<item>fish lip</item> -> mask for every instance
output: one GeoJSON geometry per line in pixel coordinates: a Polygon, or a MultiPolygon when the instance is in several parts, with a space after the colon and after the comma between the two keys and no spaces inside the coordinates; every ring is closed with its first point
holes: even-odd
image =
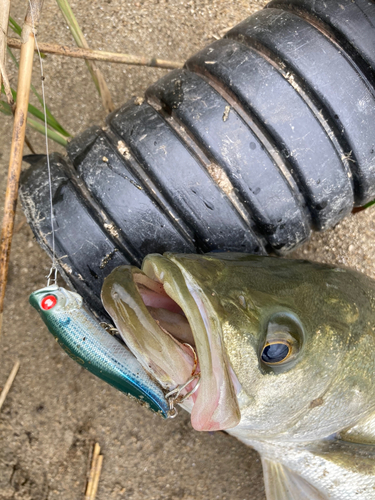
{"type": "Polygon", "coordinates": [[[239,383],[231,367],[229,359],[226,353],[225,344],[218,331],[216,331],[219,341],[214,336],[212,317],[208,308],[208,302],[204,300],[204,294],[200,287],[178,261],[178,257],[168,253],[162,256],[156,255],[147,256],[142,265],[142,271],[151,279],[159,278],[159,282],[163,282],[165,293],[180,306],[189,321],[194,339],[200,372],[200,386],[194,396],[194,405],[192,409],[192,425],[197,430],[221,430],[234,427],[239,423],[241,416],[237,396],[239,383]],[[229,416],[223,421],[215,421],[225,418],[218,415],[225,404],[221,400],[224,394],[232,402],[229,416]],[[210,394],[210,388],[216,395],[218,399],[217,412],[211,401],[211,409],[207,412],[205,406],[209,406],[208,402],[203,400],[210,394]],[[175,283],[179,283],[179,287],[170,287],[168,273],[175,279],[175,283]],[[180,299],[183,287],[186,287],[188,294],[183,304],[180,299]],[[198,311],[200,328],[191,319],[198,311]]]}
{"type": "MultiPolygon", "coordinates": [[[[191,411],[191,423],[196,430],[205,431],[222,430],[235,427],[239,423],[241,416],[228,356],[226,352],[220,320],[215,309],[203,292],[199,291],[199,283],[195,281],[178,261],[178,257],[171,254],[151,254],[143,260],[142,270],[131,266],[122,266],[115,268],[105,280],[102,289],[102,303],[114,322],[128,347],[151,377],[155,378],[163,388],[169,391],[177,386],[182,386],[191,378],[195,368],[191,351],[157,321],[150,313],[148,307],[153,307],[154,299],[158,305],[163,303],[162,296],[172,299],[172,310],[176,305],[184,312],[194,338],[200,373],[200,388],[184,403],[184,407],[191,411]],[[148,293],[152,290],[156,292],[156,297],[148,293]]],[[[191,384],[185,390],[190,391],[195,386],[191,384]]],[[[157,307],[163,310],[163,304],[157,307]]]]}
{"type": "MultiPolygon", "coordinates": [[[[152,378],[158,381],[159,385],[168,391],[185,382],[191,375],[194,360],[190,349],[179,342],[167,331],[162,328],[151,315],[137,285],[141,284],[137,275],[143,276],[147,281],[151,281],[140,269],[130,266],[121,266],[116,268],[106,277],[102,289],[102,303],[115,324],[125,343],[152,378]]],[[[156,285],[156,290],[163,291],[163,286],[155,282],[150,285],[156,285]]],[[[167,295],[163,292],[164,296],[170,301],[167,295]]]]}

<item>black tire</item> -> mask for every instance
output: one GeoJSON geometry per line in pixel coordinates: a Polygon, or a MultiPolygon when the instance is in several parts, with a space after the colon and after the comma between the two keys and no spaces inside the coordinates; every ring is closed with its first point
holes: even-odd
{"type": "MultiPolygon", "coordinates": [[[[323,230],[332,227],[354,208],[375,198],[375,3],[367,0],[276,0],[231,30],[225,38],[210,45],[188,60],[184,68],[170,73],[148,89],[144,101],[129,102],[109,116],[106,128],[93,127],[71,141],[67,149],[68,156],[51,155],[56,239],[55,251],[63,275],[99,316],[106,317],[99,298],[103,280],[115,266],[129,263],[139,266],[147,253],[227,251],[286,254],[308,239],[312,230],[323,230]]],[[[52,251],[48,177],[45,158],[28,158],[32,164],[22,177],[21,196],[25,212],[39,242],[51,256],[52,251]]]]}

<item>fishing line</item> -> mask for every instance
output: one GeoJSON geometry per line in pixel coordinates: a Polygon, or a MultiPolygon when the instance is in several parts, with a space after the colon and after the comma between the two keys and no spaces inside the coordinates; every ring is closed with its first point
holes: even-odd
{"type": "Polygon", "coordinates": [[[48,178],[49,186],[50,208],[51,227],[52,245],[52,264],[47,279],[47,286],[57,283],[57,270],[55,254],[55,232],[53,208],[52,181],[51,170],[49,156],[49,152],[47,128],[47,118],[46,105],[44,80],[45,79],[42,59],[37,40],[37,32],[34,19],[33,8],[30,0],[28,0],[30,8],[32,23],[32,30],[34,35],[35,45],[37,50],[40,66],[42,94],[44,116],[45,136],[45,142],[47,161],[48,178]]]}

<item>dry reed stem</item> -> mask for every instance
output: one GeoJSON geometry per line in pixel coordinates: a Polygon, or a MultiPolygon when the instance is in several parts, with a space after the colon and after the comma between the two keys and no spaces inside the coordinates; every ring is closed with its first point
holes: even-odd
{"type": "MultiPolygon", "coordinates": [[[[0,59],[0,87],[1,85],[1,76],[3,79],[3,83],[7,101],[11,109],[14,117],[15,111],[15,105],[12,94],[10,85],[5,67],[0,59]]],[[[35,154],[35,151],[31,143],[25,134],[25,141],[28,147],[33,154],[35,154]]],[[[21,47],[21,43],[20,41],[20,45],[21,47]]],[[[0,89],[0,93],[1,95],[1,91],[0,89]]],[[[1,327],[0,330],[1,332],[1,327]]]]}
{"type": "Polygon", "coordinates": [[[91,466],[85,496],[85,500],[95,500],[99,482],[101,471],[103,459],[103,455],[100,455],[100,445],[97,443],[95,443],[94,450],[92,456],[91,466]]]}
{"type": "MultiPolygon", "coordinates": [[[[36,152],[33,147],[30,141],[27,136],[26,134],[25,136],[25,142],[29,149],[32,154],[36,154],[36,152]]],[[[1,332],[1,328],[0,330],[1,332]]]]}
{"type": "MultiPolygon", "coordinates": [[[[77,45],[82,48],[89,49],[88,44],[69,4],[68,0],[56,0],[59,7],[68,25],[72,35],[77,45]]],[[[86,60],[86,63],[101,97],[103,106],[107,113],[108,113],[114,110],[114,105],[108,88],[103,75],[94,61],[86,60]]]]}
{"type": "Polygon", "coordinates": [[[31,7],[28,8],[22,32],[22,43],[19,68],[17,94],[17,103],[14,118],[13,131],[8,176],[7,186],[5,198],[3,224],[0,239],[0,335],[2,323],[5,291],[7,279],[10,251],[13,234],[14,222],[18,193],[19,179],[20,177],[26,125],[30,88],[35,43],[33,29],[33,24],[37,25],[42,7],[43,0],[31,0],[31,7]]]}
{"type": "MultiPolygon", "coordinates": [[[[11,108],[14,109],[14,102],[8,77],[7,75],[5,63],[0,58],[0,86],[1,88],[1,82],[4,86],[5,93],[6,95],[7,101],[11,108]]],[[[0,93],[1,93],[1,89],[0,88],[0,93]]]]}
{"type": "Polygon", "coordinates": [[[97,461],[94,477],[90,500],[95,500],[98,488],[103,461],[103,455],[99,455],[97,461]]]}
{"type": "Polygon", "coordinates": [[[22,228],[26,223],[26,218],[25,218],[15,227],[14,232],[14,234],[17,234],[22,228]]]}
{"type": "MultiPolygon", "coordinates": [[[[87,59],[101,61],[134,65],[154,67],[169,69],[181,69],[184,63],[181,61],[171,61],[153,57],[148,57],[144,55],[139,56],[130,54],[108,52],[84,48],[72,47],[62,45],[47,43],[38,43],[40,49],[43,53],[47,53],[75,58],[87,59]]],[[[8,38],[8,46],[12,48],[19,49],[21,44],[19,40],[14,38],[8,38]]]]}
{"type": "Polygon", "coordinates": [[[5,74],[6,80],[6,57],[7,35],[9,19],[10,4],[10,0],[0,0],[0,95],[1,93],[1,86],[3,82],[3,75],[5,74]]]}
{"type": "Polygon", "coordinates": [[[14,365],[10,374],[5,384],[3,389],[0,394],[0,412],[2,407],[8,393],[12,385],[17,374],[18,370],[20,366],[20,361],[17,360],[14,365]]]}

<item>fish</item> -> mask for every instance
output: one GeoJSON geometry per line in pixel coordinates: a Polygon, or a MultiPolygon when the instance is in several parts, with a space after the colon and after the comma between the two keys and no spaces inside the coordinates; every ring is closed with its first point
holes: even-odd
{"type": "Polygon", "coordinates": [[[312,262],[233,253],[215,253],[202,255],[165,253],[146,256],[140,269],[130,266],[119,266],[105,279],[102,290],[102,302],[126,344],[147,373],[165,389],[176,388],[188,397],[179,403],[191,414],[191,425],[198,431],[223,430],[259,452],[263,468],[267,500],[375,500],[375,281],[353,270],[312,262]]]}
{"type": "Polygon", "coordinates": [[[54,284],[43,288],[32,293],[29,298],[29,302],[39,313],[44,322],[59,344],[70,357],[84,368],[153,411],[167,418],[170,410],[169,404],[159,384],[150,377],[127,347],[105,330],[87,310],[84,306],[82,297],[76,293],[54,284]]]}

